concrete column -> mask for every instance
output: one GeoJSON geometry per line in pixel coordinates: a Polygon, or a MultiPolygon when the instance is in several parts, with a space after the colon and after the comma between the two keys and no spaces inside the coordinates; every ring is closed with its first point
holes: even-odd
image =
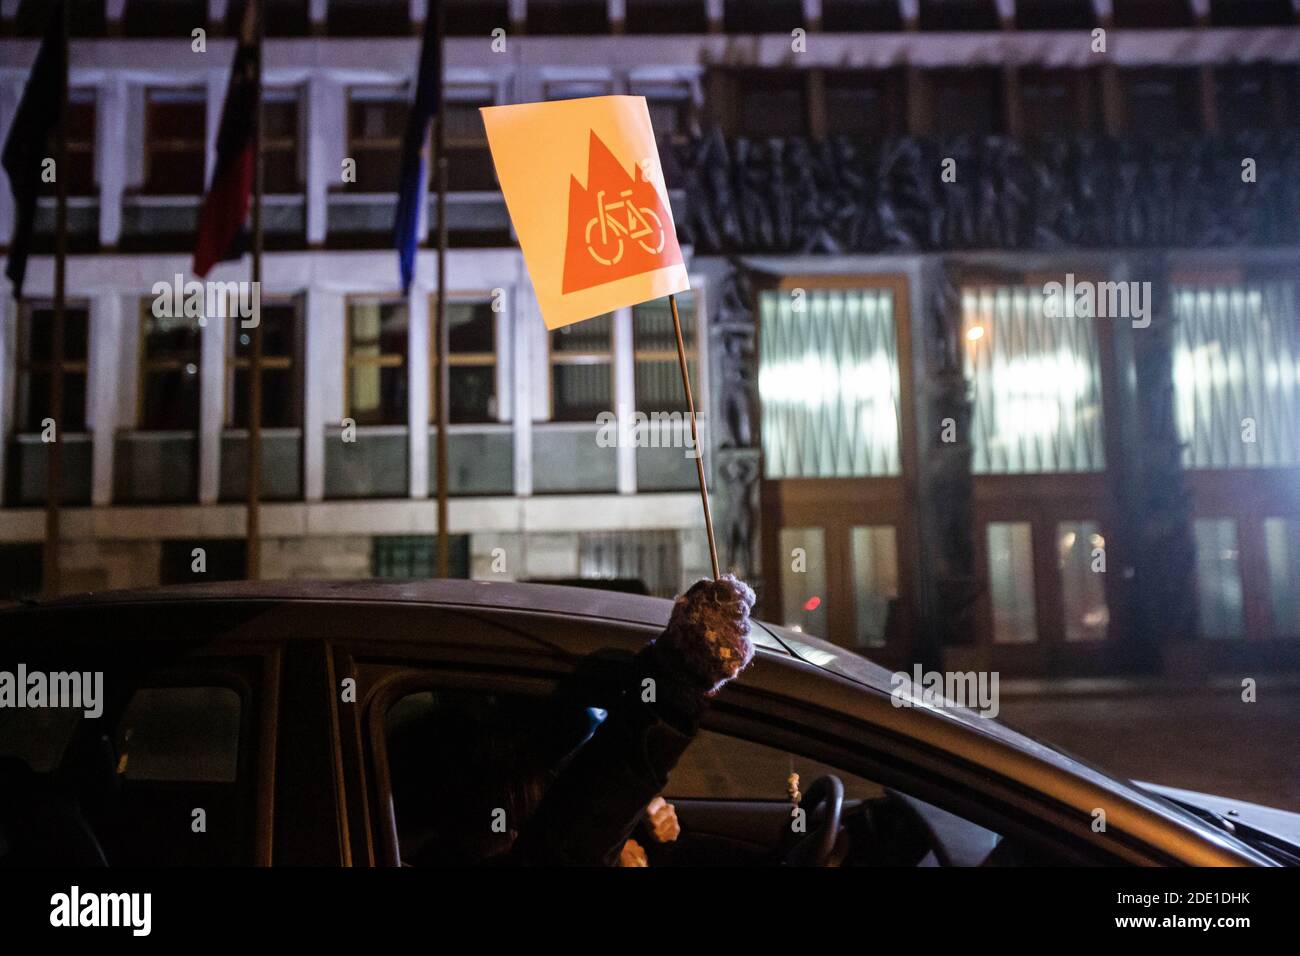
{"type": "Polygon", "coordinates": [[[200,504],[216,503],[219,496],[221,438],[224,422],[225,370],[225,355],[229,319],[223,316],[208,316],[201,329],[200,373],[199,470],[198,492],[200,504]]]}
{"type": "Polygon", "coordinates": [[[346,105],[343,101],[343,89],[339,84],[330,80],[322,73],[314,72],[308,81],[307,94],[308,101],[306,195],[307,242],[310,248],[323,246],[327,238],[329,189],[331,184],[340,182],[341,166],[346,140],[346,105]]]}
{"type": "Polygon", "coordinates": [[[87,392],[90,398],[88,424],[92,437],[92,505],[105,506],[112,504],[115,439],[119,428],[133,426],[136,389],[132,385],[136,378],[124,376],[126,353],[135,354],[134,343],[138,340],[128,327],[128,314],[133,315],[120,293],[107,292],[96,296],[90,301],[87,392]]]}
{"type": "Polygon", "coordinates": [[[510,372],[513,383],[514,490],[517,496],[532,495],[532,389],[533,373],[531,337],[526,330],[541,322],[530,287],[521,267],[504,314],[507,320],[501,342],[510,344],[510,372]]]}
{"type": "Polygon", "coordinates": [[[344,298],[339,294],[312,287],[307,290],[305,305],[305,341],[304,358],[306,372],[304,386],[303,450],[304,496],[307,501],[321,501],[324,494],[325,451],[325,429],[327,424],[338,421],[342,411],[343,367],[344,298]]]}
{"type": "Polygon", "coordinates": [[[111,250],[119,244],[122,226],[123,198],[127,177],[127,128],[128,99],[126,79],[120,75],[113,75],[98,87],[96,107],[96,140],[99,193],[99,242],[102,249],[111,250]]]}
{"type": "Polygon", "coordinates": [[[5,479],[8,474],[6,458],[9,445],[9,437],[13,434],[16,366],[16,357],[17,304],[9,294],[0,299],[0,502],[6,499],[5,479]]]}
{"type": "MultiPolygon", "coordinates": [[[[635,371],[631,308],[620,308],[613,314],[613,411],[618,417],[621,426],[625,421],[630,429],[630,417],[635,410],[635,371]]],[[[626,432],[620,427],[620,438],[616,449],[617,457],[617,489],[620,494],[634,494],[636,490],[636,446],[626,439],[634,438],[634,432],[626,432]]]]}
{"type": "Polygon", "coordinates": [[[431,485],[429,470],[429,424],[431,417],[431,385],[432,375],[430,351],[433,319],[427,290],[415,284],[408,301],[408,441],[410,497],[423,499],[429,497],[431,485]]]}

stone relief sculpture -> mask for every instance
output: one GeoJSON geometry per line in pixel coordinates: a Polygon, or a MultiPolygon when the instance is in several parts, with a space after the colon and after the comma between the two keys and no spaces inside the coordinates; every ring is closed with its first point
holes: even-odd
{"type": "Polygon", "coordinates": [[[1001,136],[950,137],[942,141],[904,136],[873,145],[835,137],[824,141],[728,139],[716,132],[680,145],[677,159],[685,172],[689,205],[680,225],[701,255],[774,252],[833,253],[983,249],[1051,249],[1066,245],[1092,248],[1288,244],[1300,244],[1300,134],[1294,131],[1256,132],[1230,136],[1191,135],[1152,141],[1086,136],[1053,137],[1031,143],[1001,136]],[[1242,158],[1252,158],[1257,182],[1242,182],[1242,158]],[[954,159],[955,181],[941,181],[943,160],[954,159]]]}

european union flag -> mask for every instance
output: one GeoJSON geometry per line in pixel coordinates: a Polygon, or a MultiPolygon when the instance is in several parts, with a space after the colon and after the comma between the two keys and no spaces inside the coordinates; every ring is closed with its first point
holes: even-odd
{"type": "Polygon", "coordinates": [[[413,277],[416,253],[419,242],[417,233],[421,206],[426,200],[427,175],[423,152],[429,126],[437,111],[442,80],[442,65],[439,58],[440,46],[437,28],[440,18],[436,0],[427,11],[417,78],[415,99],[410,111],[402,149],[401,176],[394,228],[394,240],[398,251],[402,293],[408,292],[413,277]]]}
{"type": "MultiPolygon", "coordinates": [[[[14,200],[14,227],[9,249],[6,274],[13,284],[14,297],[21,300],[28,256],[31,250],[43,164],[51,156],[50,139],[58,121],[67,75],[66,53],[62,41],[62,6],[55,3],[47,31],[41,44],[3,150],[1,162],[8,176],[14,200]]],[[[61,168],[56,175],[68,175],[61,168]]]]}

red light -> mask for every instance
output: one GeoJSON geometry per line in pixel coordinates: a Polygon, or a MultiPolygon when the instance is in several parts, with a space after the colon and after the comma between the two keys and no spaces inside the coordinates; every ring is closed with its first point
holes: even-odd
{"type": "Polygon", "coordinates": [[[815,610],[821,605],[821,599],[817,596],[813,596],[806,601],[803,606],[803,610],[810,612],[815,610]]]}

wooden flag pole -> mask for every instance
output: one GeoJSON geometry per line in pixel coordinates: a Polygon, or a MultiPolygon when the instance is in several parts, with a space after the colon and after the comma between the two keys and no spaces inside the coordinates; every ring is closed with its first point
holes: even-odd
{"type": "MultiPolygon", "coordinates": [[[[259,314],[254,316],[256,323],[251,330],[249,369],[249,412],[247,453],[246,580],[260,580],[260,505],[262,458],[262,412],[263,402],[262,375],[264,338],[260,310],[260,291],[253,298],[259,305],[259,314]]],[[[262,147],[262,41],[264,34],[263,9],[255,9],[255,66],[257,77],[255,111],[253,131],[254,171],[252,206],[252,282],[255,288],[260,287],[262,275],[263,230],[262,217],[263,172],[262,147]]],[[[231,321],[241,321],[236,315],[231,321]]]]}
{"type": "Polygon", "coordinates": [[[721,577],[705,473],[703,451],[699,438],[697,420],[678,308],[674,293],[668,296],[672,315],[680,370],[688,406],[693,444],[696,454],[697,473],[713,574],[714,579],[721,577]]]}
{"type": "Polygon", "coordinates": [[[436,431],[437,559],[437,576],[444,579],[450,576],[450,553],[448,505],[448,439],[450,391],[448,362],[449,350],[449,332],[446,315],[446,252],[448,235],[446,213],[447,174],[448,170],[446,151],[445,36],[445,5],[439,1],[434,8],[439,77],[437,110],[435,117],[434,145],[437,176],[437,198],[436,307],[434,328],[436,355],[434,367],[434,383],[436,419],[436,431]]]}
{"type": "Polygon", "coordinates": [[[43,591],[47,597],[56,597],[61,591],[61,566],[60,555],[64,422],[64,370],[66,302],[65,298],[67,243],[67,128],[69,109],[70,41],[69,2],[61,3],[56,15],[60,17],[60,41],[62,49],[63,68],[56,139],[56,188],[57,192],[54,303],[54,323],[51,346],[51,417],[55,424],[55,439],[48,447],[47,474],[47,501],[43,558],[43,591]]]}

